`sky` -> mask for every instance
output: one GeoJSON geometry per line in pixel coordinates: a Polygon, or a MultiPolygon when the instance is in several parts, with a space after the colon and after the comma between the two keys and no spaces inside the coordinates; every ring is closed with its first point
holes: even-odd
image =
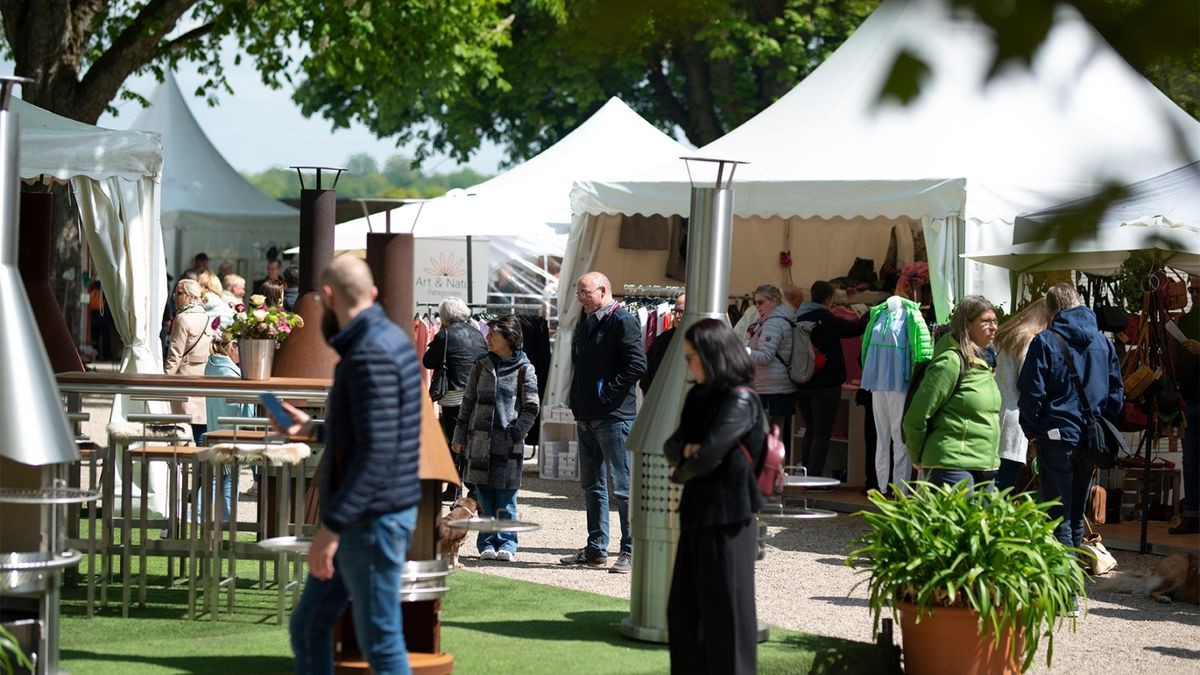
{"type": "MultiPolygon", "coordinates": [[[[394,140],[379,139],[360,124],[333,132],[330,123],[319,117],[305,118],[291,99],[289,89],[271,90],[263,84],[248,58],[240,65],[233,64],[234,54],[227,39],[222,62],[234,94],[220,93],[218,107],[212,107],[193,94],[204,79],[186,66],[176,73],[176,78],[194,116],[215,146],[232,166],[242,172],[256,173],[272,166],[308,165],[343,166],[350,154],[365,153],[372,155],[380,165],[393,154],[414,155],[414,148],[396,148],[394,140]]],[[[484,175],[497,174],[498,165],[507,158],[501,146],[486,142],[465,165],[484,175]]],[[[119,109],[116,116],[106,113],[98,122],[99,126],[127,130],[143,107],[138,102],[117,100],[113,105],[119,109]]],[[[441,154],[427,159],[420,169],[427,174],[452,172],[460,165],[441,154]]],[[[126,87],[148,98],[158,83],[152,75],[134,77],[126,82],[126,87]]]]}

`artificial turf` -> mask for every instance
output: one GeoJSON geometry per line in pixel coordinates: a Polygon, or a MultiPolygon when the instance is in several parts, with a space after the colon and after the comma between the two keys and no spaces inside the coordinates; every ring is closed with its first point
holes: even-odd
{"type": "MultiPolygon", "coordinates": [[[[666,673],[669,669],[666,647],[625,639],[618,633],[619,622],[629,613],[627,600],[460,570],[452,575],[441,613],[443,650],[455,656],[457,673],[666,673]]],[[[234,615],[221,615],[218,621],[186,619],[186,586],[180,581],[165,589],[165,566],[153,560],[146,609],[133,608],[129,619],[119,618],[119,586],[110,590],[110,608],[89,619],[85,617],[84,587],[63,589],[60,659],[64,667],[75,674],[208,673],[285,673],[292,672],[287,630],[275,623],[276,592],[271,585],[260,591],[257,582],[258,563],[244,560],[239,566],[239,582],[234,615]]],[[[759,673],[899,673],[898,651],[868,644],[772,628],[770,641],[758,647],[759,673]]]]}

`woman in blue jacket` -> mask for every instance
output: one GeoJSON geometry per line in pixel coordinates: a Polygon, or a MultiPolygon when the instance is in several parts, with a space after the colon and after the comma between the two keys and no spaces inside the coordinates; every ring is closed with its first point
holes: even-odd
{"type": "MultiPolygon", "coordinates": [[[[217,332],[211,340],[211,353],[205,366],[204,375],[210,377],[224,377],[241,378],[241,372],[237,363],[238,355],[237,341],[227,337],[221,332],[217,332]]],[[[217,420],[224,417],[254,417],[254,406],[249,404],[234,404],[221,397],[206,397],[206,410],[208,422],[207,432],[215,431],[224,427],[217,420]]],[[[228,521],[233,508],[233,472],[237,465],[227,465],[222,467],[221,493],[223,498],[220,502],[223,506],[222,521],[228,521]]]]}

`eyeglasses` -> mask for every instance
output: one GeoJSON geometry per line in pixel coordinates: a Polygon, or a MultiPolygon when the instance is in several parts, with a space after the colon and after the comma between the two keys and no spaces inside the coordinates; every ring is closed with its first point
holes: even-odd
{"type": "Polygon", "coordinates": [[[994,319],[977,319],[977,323],[986,326],[998,326],[998,320],[993,318],[994,319]]]}
{"type": "Polygon", "coordinates": [[[768,303],[768,300],[764,299],[755,299],[754,301],[754,305],[756,306],[760,306],[768,303]]]}
{"type": "Polygon", "coordinates": [[[594,288],[596,289],[584,290],[578,290],[576,294],[577,298],[582,298],[601,290],[601,288],[594,288]]]}
{"type": "Polygon", "coordinates": [[[178,296],[187,294],[186,291],[182,290],[176,290],[174,294],[174,295],[178,296]]]}
{"type": "Polygon", "coordinates": [[[676,316],[680,316],[684,313],[684,309],[682,308],[673,308],[671,311],[672,314],[676,316]]]}

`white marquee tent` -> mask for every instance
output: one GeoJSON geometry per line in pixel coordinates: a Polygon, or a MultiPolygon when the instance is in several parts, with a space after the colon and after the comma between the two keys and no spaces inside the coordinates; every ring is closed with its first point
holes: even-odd
{"type": "Polygon", "coordinates": [[[81,123],[49,112],[15,98],[10,109],[19,115],[21,152],[19,162],[19,175],[26,180],[48,178],[69,183],[76,199],[83,229],[112,313],[114,324],[127,348],[122,358],[123,372],[162,373],[161,348],[157,338],[167,294],[162,235],[159,223],[159,179],[164,157],[159,135],[141,131],[116,131],[81,123]]]}
{"type": "Polygon", "coordinates": [[[132,129],[156,132],[162,136],[165,153],[165,168],[162,181],[162,224],[170,268],[174,273],[190,264],[193,255],[204,250],[213,258],[262,260],[269,247],[276,246],[280,251],[298,242],[299,211],[268,196],[253,186],[234,169],[211,143],[193,116],[173,76],[169,73],[151,95],[150,104],[133,122],[132,129]]]}
{"type": "MultiPolygon", "coordinates": [[[[762,282],[781,280],[763,270],[777,270],[779,251],[790,247],[796,284],[844,275],[856,255],[882,262],[893,223],[919,223],[925,234],[938,313],[945,317],[952,297],[983,291],[1001,301],[1008,298],[1008,271],[965,261],[959,255],[1009,245],[1015,216],[1093,192],[1106,181],[1132,182],[1171,170],[1200,155],[1200,125],[1135,72],[1077,15],[1064,9],[1030,69],[1011,68],[984,84],[994,47],[985,27],[952,16],[944,0],[886,0],[819,69],[773,105],[732,132],[694,153],[698,156],[749,161],[735,179],[735,222],[730,291],[743,292],[762,282]],[[897,55],[908,49],[931,66],[920,98],[907,106],[874,103],[897,55]]],[[[619,289],[621,282],[660,283],[661,260],[615,249],[620,214],[687,214],[690,185],[682,162],[675,162],[620,182],[581,182],[571,191],[575,218],[562,274],[565,280],[591,268],[605,271],[619,289]]],[[[548,393],[551,402],[563,401],[570,375],[568,331],[560,335],[548,393]]],[[[561,326],[573,326],[579,314],[578,302],[564,293],[559,299],[561,326]]]]}
{"type": "MultiPolygon", "coordinates": [[[[535,255],[563,255],[572,214],[569,196],[573,181],[587,179],[612,179],[652,167],[686,154],[689,150],[649,123],[615,96],[572,132],[536,156],[495,177],[462,191],[418,204],[407,205],[390,211],[392,231],[413,233],[417,237],[454,237],[471,236],[512,239],[517,252],[535,255]]],[[[338,250],[364,249],[367,232],[383,232],[387,214],[377,214],[338,225],[335,245],[338,250]]]]}
{"type": "Polygon", "coordinates": [[[1108,206],[1096,223],[1096,231],[1092,234],[1074,239],[1068,243],[1057,242],[1052,229],[1063,218],[1080,217],[1088,207],[1089,197],[1017,217],[1013,246],[970,254],[971,259],[1020,272],[1056,270],[1080,270],[1103,274],[1116,271],[1132,251],[1157,251],[1170,266],[1200,275],[1200,161],[1128,186],[1126,195],[1108,206]]]}

